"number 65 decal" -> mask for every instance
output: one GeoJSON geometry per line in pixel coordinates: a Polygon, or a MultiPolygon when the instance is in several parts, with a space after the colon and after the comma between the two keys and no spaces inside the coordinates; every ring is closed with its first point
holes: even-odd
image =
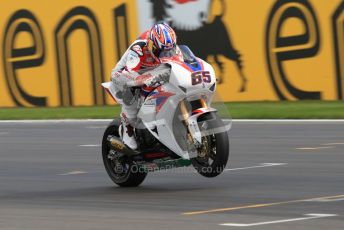
{"type": "Polygon", "coordinates": [[[202,83],[202,82],[209,83],[211,82],[211,76],[209,71],[200,71],[196,72],[193,72],[191,76],[192,80],[192,85],[196,85],[202,83]]]}

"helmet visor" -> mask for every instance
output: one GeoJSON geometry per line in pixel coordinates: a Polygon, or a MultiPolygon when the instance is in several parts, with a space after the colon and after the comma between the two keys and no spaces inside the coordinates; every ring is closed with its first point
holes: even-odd
{"type": "Polygon", "coordinates": [[[176,47],[171,48],[173,49],[165,49],[161,50],[161,51],[158,57],[161,58],[170,58],[176,55],[176,47]]]}

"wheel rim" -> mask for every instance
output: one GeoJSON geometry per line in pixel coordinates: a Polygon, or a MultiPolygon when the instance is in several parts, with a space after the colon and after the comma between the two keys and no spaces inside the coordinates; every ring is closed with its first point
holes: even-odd
{"type": "Polygon", "coordinates": [[[212,135],[208,136],[202,137],[202,146],[198,149],[199,153],[201,152],[198,157],[195,158],[198,164],[199,164],[204,167],[210,167],[213,163],[215,161],[216,155],[216,139],[215,135],[212,135]]]}
{"type": "Polygon", "coordinates": [[[131,165],[129,161],[127,160],[125,156],[120,159],[116,156],[118,156],[118,152],[115,151],[110,148],[109,144],[106,144],[106,157],[105,161],[107,165],[107,169],[112,178],[119,182],[124,181],[127,179],[130,174],[130,169],[131,165]]]}

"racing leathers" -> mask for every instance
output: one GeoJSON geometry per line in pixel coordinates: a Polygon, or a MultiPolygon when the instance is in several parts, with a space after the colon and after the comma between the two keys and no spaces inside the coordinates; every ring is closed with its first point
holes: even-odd
{"type": "Polygon", "coordinates": [[[134,41],[126,51],[117,64],[113,69],[111,73],[111,79],[115,87],[116,94],[115,98],[118,103],[122,105],[121,116],[122,123],[120,132],[123,142],[132,149],[137,149],[137,144],[134,136],[134,132],[133,128],[135,124],[139,107],[139,101],[142,91],[149,92],[151,89],[146,82],[143,81],[142,74],[146,71],[150,70],[160,65],[160,60],[154,55],[149,50],[147,46],[148,42],[148,37],[149,31],[145,31],[138,39],[134,41]]]}

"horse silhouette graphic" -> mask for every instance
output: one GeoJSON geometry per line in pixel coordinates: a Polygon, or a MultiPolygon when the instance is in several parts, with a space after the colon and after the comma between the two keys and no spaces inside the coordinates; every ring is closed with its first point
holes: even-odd
{"type": "Polygon", "coordinates": [[[235,61],[238,68],[241,81],[241,87],[239,92],[245,92],[247,80],[243,72],[243,67],[240,54],[233,46],[231,37],[222,19],[226,6],[224,0],[154,0],[150,0],[152,4],[152,16],[155,22],[161,21],[165,21],[173,27],[177,35],[179,44],[187,44],[194,53],[199,57],[206,60],[208,56],[212,55],[216,64],[219,68],[221,73],[218,77],[218,84],[223,83],[224,79],[223,75],[224,71],[223,63],[219,59],[219,55],[222,55],[228,59],[235,61]],[[221,4],[222,12],[217,15],[209,22],[208,17],[209,8],[216,2],[221,4]]]}

